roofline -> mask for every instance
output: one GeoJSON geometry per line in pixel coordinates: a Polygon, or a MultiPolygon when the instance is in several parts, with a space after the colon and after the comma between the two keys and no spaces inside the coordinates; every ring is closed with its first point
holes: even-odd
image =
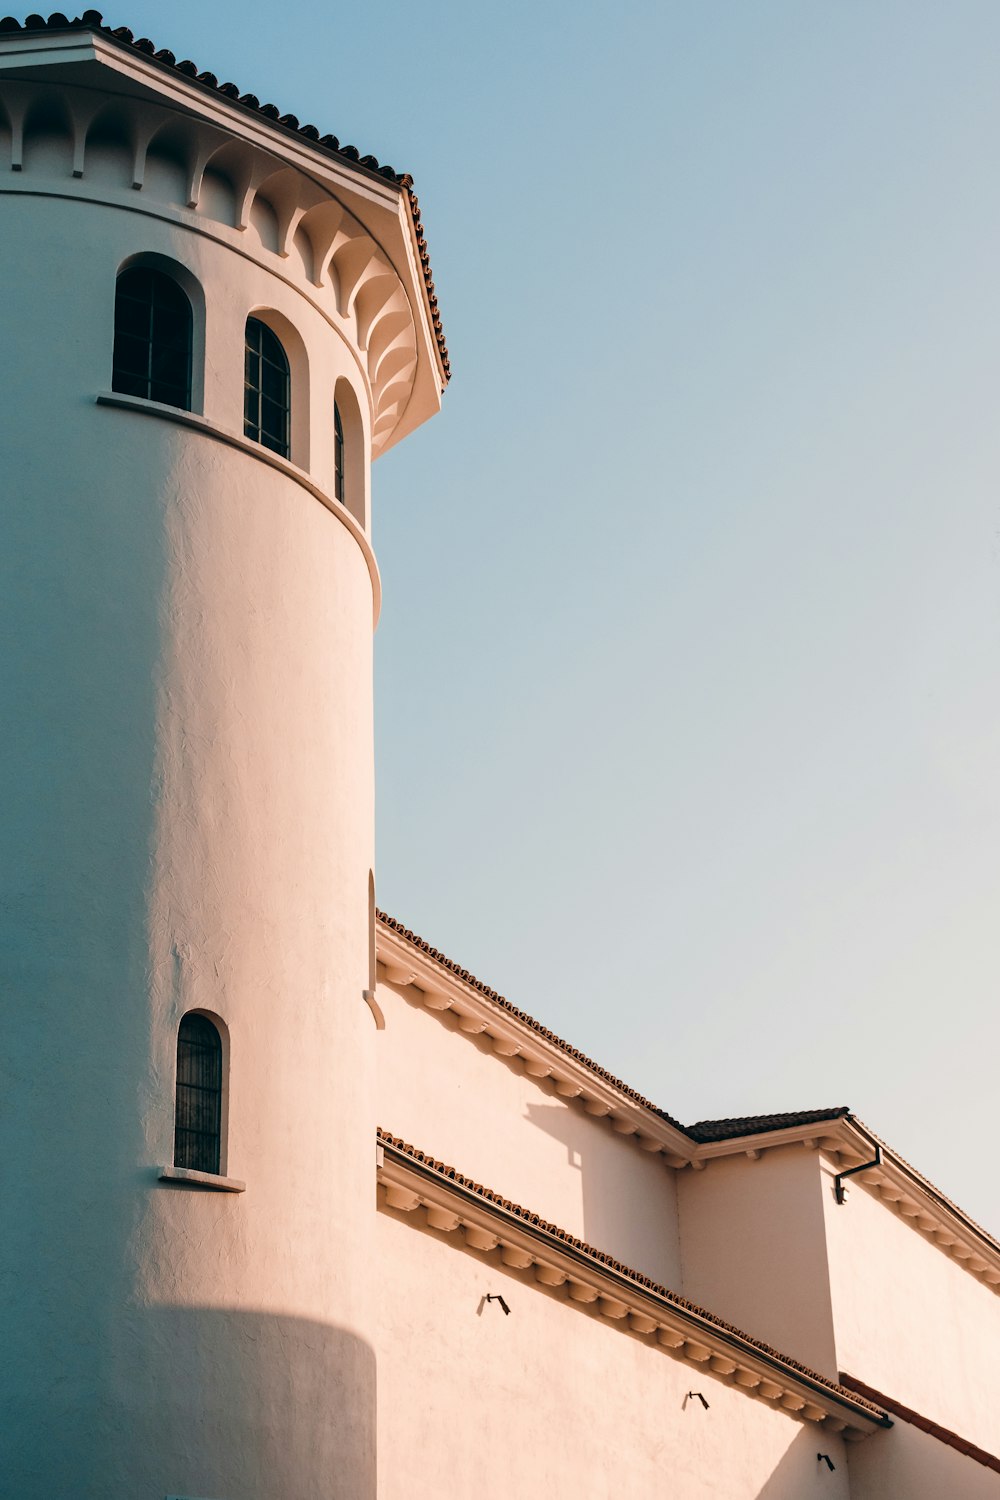
{"type": "Polygon", "coordinates": [[[300,124],[296,116],[281,113],[276,105],[260,102],[254,94],[242,93],[234,83],[220,83],[212,72],[199,70],[196,64],[186,59],[179,61],[169,49],[159,49],[147,38],[135,38],[130,28],[106,26],[100,11],[89,9],[73,20],[58,12],[47,19],[32,15],[23,24],[10,15],[0,20],[0,41],[12,36],[90,32],[126,52],[139,52],[147,63],[168,74],[182,76],[188,84],[215,97],[222,96],[229,107],[267,122],[268,128],[327,159],[334,159],[353,173],[396,189],[406,202],[416,259],[421,269],[425,310],[430,323],[442,387],[450,381],[451,368],[425,236],[412,176],[380,162],[373,156],[361,154],[352,144],[342,145],[336,136],[321,133],[313,124],[300,124]]]}
{"type": "Polygon", "coordinates": [[[701,1120],[685,1127],[686,1131],[700,1144],[707,1145],[740,1140],[753,1135],[811,1124],[822,1124],[848,1115],[850,1111],[848,1106],[783,1113],[766,1116],[701,1120]],[[731,1126],[730,1130],[723,1130],[716,1127],[731,1126]]]}
{"type": "Polygon", "coordinates": [[[854,1114],[849,1114],[845,1119],[861,1137],[873,1147],[878,1146],[883,1154],[883,1164],[887,1160],[896,1173],[933,1201],[947,1217],[960,1225],[962,1231],[972,1237],[996,1260],[1000,1271],[1000,1242],[943,1193],[854,1114]]]}
{"type": "Polygon", "coordinates": [[[737,1388],[775,1402],[793,1416],[817,1422],[831,1421],[833,1431],[848,1426],[858,1436],[893,1425],[888,1413],[866,1399],[819,1374],[549,1222],[379,1128],[378,1174],[388,1207],[407,1214],[423,1206],[430,1228],[450,1234],[461,1226],[467,1246],[489,1255],[499,1248],[502,1263],[513,1270],[535,1269],[536,1280],[551,1291],[568,1283],[571,1301],[594,1305],[613,1322],[636,1333],[655,1336],[660,1344],[722,1378],[730,1377],[737,1388]]]}
{"type": "Polygon", "coordinates": [[[881,1393],[855,1377],[841,1371],[840,1382],[844,1386],[887,1410],[908,1424],[916,1427],[938,1441],[996,1473],[1000,1473],[1000,1458],[904,1404],[896,1398],[881,1393]]]}
{"type": "Polygon", "coordinates": [[[755,1160],[765,1151],[799,1142],[833,1157],[841,1168],[853,1168],[870,1161],[869,1169],[852,1180],[873,1192],[945,1252],[996,1291],[1000,1291],[1000,1243],[893,1150],[850,1111],[838,1117],[706,1143],[697,1147],[696,1167],[719,1157],[744,1155],[755,1160]],[[872,1160],[876,1145],[882,1154],[880,1164],[872,1160]]]}
{"type": "Polygon", "coordinates": [[[535,1078],[551,1078],[558,1093],[565,1099],[579,1098],[589,1114],[606,1118],[620,1134],[637,1136],[639,1145],[653,1152],[662,1152],[672,1166],[686,1166],[698,1148],[678,1123],[608,1071],[546,1028],[380,910],[376,934],[377,956],[390,983],[414,988],[415,996],[428,1010],[454,1012],[460,1029],[471,1035],[485,1034],[501,1058],[520,1056],[528,1073],[535,1078]]]}
{"type": "Polygon", "coordinates": [[[1000,1291],[1000,1243],[917,1171],[844,1106],[825,1112],[806,1112],[808,1120],[717,1140],[698,1141],[691,1131],[584,1054],[515,1006],[388,914],[377,911],[377,955],[389,983],[412,987],[414,997],[429,1010],[455,1014],[459,1029],[470,1035],[486,1035],[501,1058],[520,1057],[531,1077],[552,1079],[557,1093],[566,1099],[578,1098],[588,1113],[605,1119],[619,1134],[635,1137],[640,1147],[661,1154],[669,1167],[700,1170],[717,1157],[739,1155],[755,1158],[767,1151],[798,1142],[811,1145],[838,1159],[841,1166],[860,1165],[877,1144],[882,1151],[882,1164],[854,1180],[876,1190],[923,1234],[932,1234],[938,1246],[993,1289],[1000,1291]]]}

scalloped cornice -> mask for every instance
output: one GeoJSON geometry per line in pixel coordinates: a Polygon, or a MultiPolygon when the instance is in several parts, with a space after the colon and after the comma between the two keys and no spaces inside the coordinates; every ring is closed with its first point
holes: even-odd
{"type": "Polygon", "coordinates": [[[2,190],[99,199],[136,212],[169,212],[186,226],[221,239],[296,284],[344,334],[360,358],[371,400],[373,457],[379,455],[438,407],[447,372],[439,357],[422,262],[425,255],[410,212],[409,189],[401,179],[366,170],[262,111],[252,112],[222,89],[208,93],[204,84],[96,27],[0,33],[0,123],[5,124],[10,174],[2,190]],[[130,185],[110,188],[91,167],[92,144],[110,132],[127,146],[130,185]],[[181,186],[172,202],[149,194],[149,163],[165,153],[180,169],[181,186]],[[36,168],[31,147],[36,134],[65,138],[66,171],[54,175],[49,156],[36,168]],[[227,221],[216,218],[204,189],[215,172],[231,185],[233,209],[227,221]],[[247,232],[262,206],[275,229],[274,243],[266,246],[247,232]],[[45,74],[32,78],[34,67],[45,67],[45,74]]]}

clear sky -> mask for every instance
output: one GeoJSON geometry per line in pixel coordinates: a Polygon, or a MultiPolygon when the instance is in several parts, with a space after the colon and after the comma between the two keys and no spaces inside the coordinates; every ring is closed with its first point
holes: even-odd
{"type": "Polygon", "coordinates": [[[846,1104],[992,1231],[1000,1234],[993,1128],[1000,1040],[1000,282],[1000,7],[992,0],[687,0],[350,6],[137,0],[107,15],[416,177],[455,374],[441,415],[375,466],[375,536],[386,600],[376,643],[379,904],[682,1120],[846,1104]]]}

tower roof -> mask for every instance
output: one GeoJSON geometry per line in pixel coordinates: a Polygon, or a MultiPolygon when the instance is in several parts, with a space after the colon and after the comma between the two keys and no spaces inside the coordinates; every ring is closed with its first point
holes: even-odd
{"type": "Polygon", "coordinates": [[[263,125],[276,148],[280,138],[298,154],[302,149],[351,175],[357,190],[350,205],[352,212],[385,244],[385,212],[378,213],[377,198],[365,191],[366,183],[381,188],[392,187],[405,207],[405,220],[409,227],[409,245],[388,245],[389,253],[401,275],[408,260],[434,352],[439,390],[446,386],[452,372],[413,178],[310,124],[249,93],[165,49],[160,49],[148,38],[135,36],[127,26],[107,26],[100,11],[89,9],[73,20],[58,11],[47,18],[32,13],[22,22],[9,15],[0,20],[0,71],[24,77],[21,68],[44,69],[42,77],[57,78],[65,65],[110,64],[122,73],[133,72],[137,83],[156,88],[151,72],[162,74],[204,98],[205,105],[214,113],[220,105],[258,127],[263,125]],[[82,40],[80,33],[93,38],[99,49],[86,57],[77,46],[59,47],[60,40],[82,40]]]}

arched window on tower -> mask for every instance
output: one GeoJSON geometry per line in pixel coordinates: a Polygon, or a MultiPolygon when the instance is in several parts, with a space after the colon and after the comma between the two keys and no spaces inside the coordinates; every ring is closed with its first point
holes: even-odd
{"type": "Polygon", "coordinates": [[[148,399],[185,410],[191,410],[192,352],[193,317],[191,303],[175,279],[155,268],[141,265],[126,268],[117,277],[112,385],[114,391],[148,399]]]}
{"type": "Polygon", "coordinates": [[[344,430],[339,406],[335,401],[334,408],[334,498],[341,503],[346,503],[345,494],[345,463],[344,430]]]}
{"type": "Polygon", "coordinates": [[[223,1065],[222,1042],[219,1031],[207,1016],[192,1011],[183,1017],[178,1030],[177,1049],[174,1166],[219,1175],[221,1168],[223,1065]]]}
{"type": "Polygon", "coordinates": [[[290,454],[290,373],[289,362],[280,340],[268,326],[258,319],[252,317],[247,319],[245,339],[245,436],[287,459],[290,454]]]}
{"type": "Polygon", "coordinates": [[[367,455],[368,439],[357,394],[350,380],[343,376],[337,379],[334,390],[334,432],[333,495],[354,518],[362,529],[367,531],[369,527],[367,455]]]}

